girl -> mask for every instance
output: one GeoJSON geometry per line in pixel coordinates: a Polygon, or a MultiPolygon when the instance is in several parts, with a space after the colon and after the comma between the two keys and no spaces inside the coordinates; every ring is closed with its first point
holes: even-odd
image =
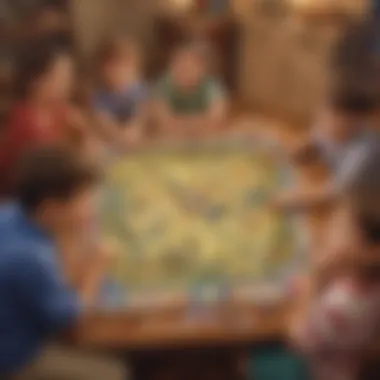
{"type": "Polygon", "coordinates": [[[57,49],[47,40],[40,40],[30,45],[21,58],[16,71],[15,82],[15,92],[16,98],[10,112],[5,130],[1,140],[0,159],[0,171],[2,178],[2,195],[10,195],[13,179],[14,166],[25,152],[37,146],[55,144],[84,149],[89,147],[88,135],[86,125],[80,114],[71,108],[70,99],[73,80],[73,62],[69,52],[57,49]]]}
{"type": "Polygon", "coordinates": [[[137,143],[143,138],[145,123],[145,105],[147,98],[147,91],[140,77],[140,61],[137,47],[132,41],[125,38],[117,38],[107,42],[99,51],[98,55],[99,67],[99,77],[98,86],[93,96],[93,107],[99,124],[101,128],[101,132],[108,143],[114,147],[122,150],[137,143]]]}

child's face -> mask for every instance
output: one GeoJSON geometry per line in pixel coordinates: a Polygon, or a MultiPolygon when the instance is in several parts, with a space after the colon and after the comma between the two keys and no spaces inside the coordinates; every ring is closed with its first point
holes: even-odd
{"type": "Polygon", "coordinates": [[[73,197],[70,200],[62,202],[56,201],[49,202],[47,209],[49,213],[49,217],[52,224],[54,224],[56,232],[60,233],[67,232],[71,233],[74,235],[81,235],[88,230],[95,218],[96,200],[96,193],[95,189],[89,188],[79,192],[73,197]]]}
{"type": "Polygon", "coordinates": [[[189,50],[184,50],[179,52],[174,56],[171,67],[172,74],[175,81],[178,86],[185,88],[190,88],[196,86],[202,79],[206,72],[204,63],[203,63],[201,58],[196,52],[189,50]]]}
{"type": "Polygon", "coordinates": [[[135,64],[132,59],[122,58],[116,58],[105,63],[103,69],[103,74],[104,80],[108,87],[112,89],[119,90],[123,90],[127,86],[133,82],[135,75],[135,64]]]}
{"type": "Polygon", "coordinates": [[[65,101],[70,98],[73,85],[74,74],[73,63],[71,57],[67,55],[62,55],[57,57],[48,71],[36,81],[36,90],[39,96],[47,100],[60,101],[65,101]]]}

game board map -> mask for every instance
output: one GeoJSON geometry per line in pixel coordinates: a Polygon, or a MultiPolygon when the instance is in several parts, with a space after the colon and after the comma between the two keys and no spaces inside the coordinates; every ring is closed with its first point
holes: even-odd
{"type": "Polygon", "coordinates": [[[292,217],[274,212],[265,204],[269,196],[292,181],[291,172],[286,164],[278,147],[271,141],[253,141],[238,139],[234,141],[214,141],[198,144],[166,144],[134,152],[110,165],[107,182],[103,194],[101,215],[104,234],[118,248],[120,259],[108,279],[105,303],[117,307],[121,305],[135,306],[172,304],[184,301],[208,303],[230,298],[266,300],[278,298],[287,291],[284,284],[292,273],[304,263],[305,234],[300,221],[292,217]]]}

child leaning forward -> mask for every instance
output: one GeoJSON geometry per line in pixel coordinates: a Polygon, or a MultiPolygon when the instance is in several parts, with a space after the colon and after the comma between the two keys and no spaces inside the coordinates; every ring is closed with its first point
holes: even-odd
{"type": "Polygon", "coordinates": [[[372,150],[360,164],[360,167],[345,185],[341,192],[342,196],[332,217],[326,238],[322,245],[319,257],[314,264],[314,272],[303,288],[303,298],[293,319],[290,330],[293,343],[309,358],[315,380],[343,379],[347,380],[356,379],[365,353],[375,344],[380,320],[380,204],[378,197],[380,190],[380,179],[377,174],[380,163],[380,151],[372,150]]]}

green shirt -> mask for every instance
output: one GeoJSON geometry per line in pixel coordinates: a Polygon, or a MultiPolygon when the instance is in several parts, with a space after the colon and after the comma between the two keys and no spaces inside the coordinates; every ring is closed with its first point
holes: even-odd
{"type": "Polygon", "coordinates": [[[177,86],[170,75],[166,75],[159,80],[156,91],[157,98],[163,100],[175,114],[198,114],[207,111],[215,100],[218,100],[224,98],[224,90],[217,80],[211,77],[205,77],[195,88],[190,91],[185,91],[177,86]]]}

